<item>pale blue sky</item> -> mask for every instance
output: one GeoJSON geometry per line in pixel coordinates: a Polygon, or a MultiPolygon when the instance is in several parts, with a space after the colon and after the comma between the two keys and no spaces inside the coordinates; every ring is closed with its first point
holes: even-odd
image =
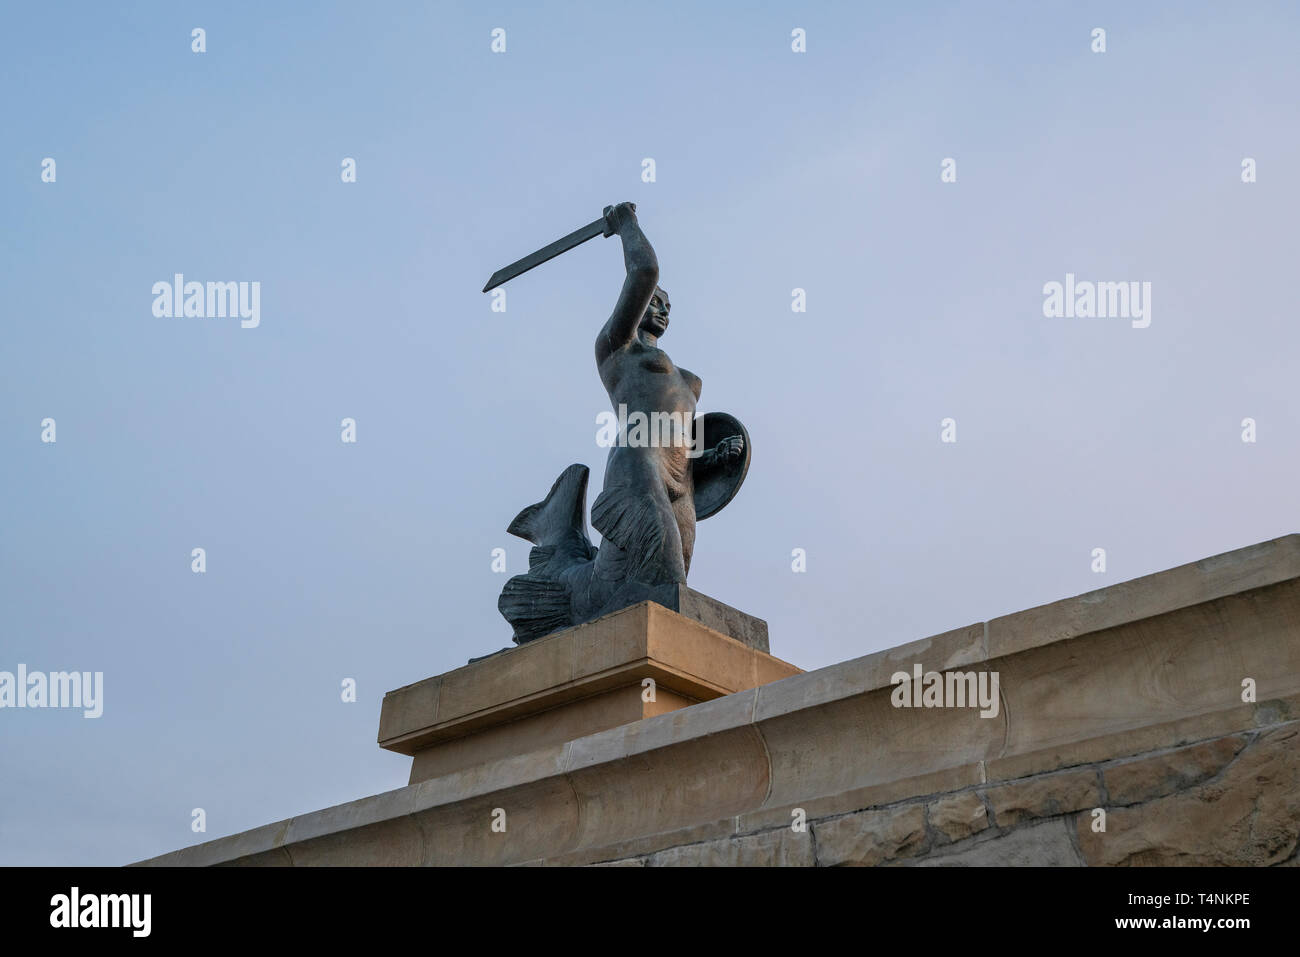
{"type": "Polygon", "coordinates": [[[770,622],[773,653],[810,669],[1298,530],[1297,318],[1293,290],[1300,128],[1295,4],[1018,4],[298,4],[11,4],[0,39],[3,344],[0,348],[0,669],[104,671],[105,713],[0,710],[0,864],[119,864],[405,784],[410,761],[375,746],[382,694],[507,644],[490,550],[506,547],[511,575],[526,567],[527,546],[504,529],[572,461],[603,471],[594,418],[606,405],[591,345],[620,288],[618,243],[599,239],[511,283],[504,315],[479,290],[494,269],[593,219],[609,202],[635,200],[674,305],[665,350],[705,380],[700,410],[729,410],[748,425],[755,455],[745,488],[723,513],[700,525],[691,585],[770,622]],[[260,281],[262,323],[153,317],[151,286],[178,271],[191,279],[260,281]],[[1041,288],[1065,277],[1152,282],[1152,323],[1043,318],[1041,288]],[[358,444],[339,442],[341,418],[358,420],[358,444]],[[340,183],[342,157],[357,158],[358,183],[340,183]],[[957,444],[939,442],[942,418],[958,420],[957,444]],[[1240,182],[1242,157],[1258,160],[1258,183],[1240,182]],[[489,52],[491,28],[507,29],[507,53],[489,52]],[[790,52],[791,28],[807,29],[808,53],[790,52]],[[40,443],[42,418],[58,420],[57,444],[40,443]],[[190,573],[193,547],[207,548],[207,574],[190,573]],[[1091,29],[1107,29],[1107,53],[1090,53],[1091,29]],[[957,159],[958,182],[940,183],[942,158],[957,159]],[[1258,420],[1258,443],[1239,441],[1245,416],[1258,420]],[[790,312],[792,288],[807,289],[808,312],[790,312]],[[207,53],[189,51],[194,26],[207,29],[207,53]],[[1090,571],[1092,548],[1107,548],[1107,573],[1090,571]],[[193,807],[206,809],[208,833],[190,832],[193,807]],[[42,158],[56,158],[57,183],[40,182],[42,158]],[[808,572],[791,572],[791,549],[807,549],[808,572]],[[657,183],[640,182],[642,158],[657,160],[657,183]],[[345,677],[357,679],[358,703],[339,701],[345,677]]]}

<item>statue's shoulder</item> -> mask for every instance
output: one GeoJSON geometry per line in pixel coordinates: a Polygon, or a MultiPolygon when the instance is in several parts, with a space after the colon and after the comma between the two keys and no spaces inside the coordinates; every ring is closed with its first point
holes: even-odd
{"type": "Polygon", "coordinates": [[[612,359],[623,360],[629,357],[636,356],[645,352],[645,347],[638,339],[634,338],[628,343],[616,346],[610,338],[606,329],[599,334],[595,341],[595,352],[598,363],[602,364],[612,359]]]}
{"type": "Polygon", "coordinates": [[[597,336],[594,344],[595,354],[598,365],[601,365],[617,352],[611,340],[609,333],[609,327],[607,323],[597,336]]]}
{"type": "Polygon", "coordinates": [[[700,398],[702,383],[701,378],[683,367],[678,366],[677,368],[680,375],[694,394],[697,400],[700,398]]]}

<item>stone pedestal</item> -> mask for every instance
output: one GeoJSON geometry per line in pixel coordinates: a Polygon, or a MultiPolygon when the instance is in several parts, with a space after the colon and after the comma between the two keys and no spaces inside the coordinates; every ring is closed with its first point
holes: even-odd
{"type": "Polygon", "coordinates": [[[678,598],[685,615],[651,600],[388,693],[382,704],[379,746],[414,757],[409,782],[413,784],[479,764],[530,752],[800,674],[801,669],[767,654],[766,623],[683,587],[678,598]],[[699,618],[740,634],[736,639],[701,623],[699,618]]]}

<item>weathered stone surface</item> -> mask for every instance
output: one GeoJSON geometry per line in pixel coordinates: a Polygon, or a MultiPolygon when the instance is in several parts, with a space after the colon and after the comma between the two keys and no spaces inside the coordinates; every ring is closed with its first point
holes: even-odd
{"type": "Polygon", "coordinates": [[[1088,770],[1051,774],[1012,782],[987,789],[986,795],[993,812],[996,825],[1003,828],[1012,827],[1030,818],[1048,817],[1101,806],[1101,799],[1096,771],[1088,770]]]}
{"type": "Polygon", "coordinates": [[[1064,819],[1045,821],[1019,828],[1003,835],[980,838],[942,850],[922,860],[907,863],[925,867],[940,866],[1036,866],[1048,867],[1080,866],[1081,862],[1070,838],[1070,823],[1064,819]]]}
{"type": "Polygon", "coordinates": [[[287,848],[294,867],[343,866],[418,866],[426,862],[421,828],[415,820],[409,817],[401,817],[379,824],[331,833],[295,843],[287,848]]]}
{"type": "Polygon", "coordinates": [[[983,802],[975,791],[971,790],[943,797],[930,805],[928,813],[931,828],[953,841],[960,841],[989,826],[987,810],[983,802]]]}
{"type": "Polygon", "coordinates": [[[549,866],[575,866],[631,860],[645,861],[651,853],[673,847],[733,837],[738,833],[735,828],[735,818],[731,817],[719,820],[599,847],[587,847],[575,852],[553,856],[544,862],[549,866]]]}
{"type": "Polygon", "coordinates": [[[283,838],[283,844],[293,845],[340,832],[344,832],[398,818],[414,811],[415,792],[408,788],[400,788],[357,801],[348,803],[292,819],[283,838]]]}
{"type": "Polygon", "coordinates": [[[1161,615],[1179,609],[1300,577],[1300,535],[1292,534],[1045,605],[988,621],[988,656],[998,657],[1161,615]]]}
{"type": "Polygon", "coordinates": [[[924,848],[926,840],[924,805],[909,804],[891,808],[872,809],[825,821],[814,822],[812,828],[817,843],[817,863],[821,866],[873,866],[917,853],[924,848]]]}
{"type": "MultiPolygon", "coordinates": [[[[1256,677],[1260,701],[1296,693],[1300,667],[1300,641],[1294,641],[1296,622],[1300,617],[1300,579],[1184,607],[1153,618],[1142,619],[996,660],[1008,717],[1007,739],[999,754],[1013,754],[1064,746],[1088,739],[1238,707],[1242,676],[1256,677]]],[[[1152,748],[1174,746],[1174,740],[1153,744],[1152,748]]],[[[1195,740],[1213,736],[1200,733],[1195,740]]]]}
{"type": "MultiPolygon", "coordinates": [[[[767,791],[766,762],[761,740],[751,725],[727,732],[692,739],[676,745],[569,772],[565,783],[580,805],[580,824],[574,848],[609,845],[632,836],[650,834],[732,816],[760,803],[767,791]]],[[[557,850],[570,848],[559,844],[557,850]]]]}
{"type": "Polygon", "coordinates": [[[757,834],[682,846],[658,852],[650,856],[648,866],[812,866],[815,862],[809,831],[794,832],[790,827],[757,834]]]}
{"type": "MultiPolygon", "coordinates": [[[[899,778],[861,788],[856,788],[797,803],[804,811],[808,820],[832,817],[869,808],[897,804],[919,795],[946,794],[984,782],[979,764],[968,764],[928,774],[899,778]]],[[[761,809],[740,815],[736,824],[736,833],[745,833],[789,825],[794,805],[784,806],[766,806],[761,809]]]]}
{"type": "Polygon", "coordinates": [[[756,720],[762,720],[882,689],[891,689],[890,679],[897,671],[909,671],[919,661],[926,669],[943,671],[962,668],[984,660],[984,627],[981,622],[953,630],[800,675],[797,680],[766,686],[759,698],[756,720]]]}
{"type": "Polygon", "coordinates": [[[420,838],[416,843],[422,850],[419,864],[426,866],[449,866],[471,862],[479,866],[500,866],[545,859],[557,849],[575,847],[580,820],[580,803],[563,777],[552,777],[486,796],[435,806],[410,816],[419,827],[420,838]],[[494,829],[493,825],[498,819],[505,825],[505,830],[494,829]]]}
{"type": "MultiPolygon", "coordinates": [[[[824,706],[775,716],[757,722],[766,744],[771,768],[770,806],[798,807],[810,797],[831,795],[977,763],[1001,747],[1005,737],[998,721],[981,719],[975,709],[943,708],[894,708],[888,688],[828,703],[824,706]]],[[[802,681],[799,675],[790,682],[802,681]]]]}
{"type": "Polygon", "coordinates": [[[1089,865],[1270,865],[1285,862],[1295,854],[1300,830],[1300,725],[1293,723],[1264,732],[1236,756],[1221,773],[1200,784],[1145,803],[1108,810],[1106,833],[1093,833],[1085,816],[1077,821],[1079,845],[1089,865]]]}
{"type": "Polygon", "coordinates": [[[265,855],[264,863],[293,863],[283,846],[285,835],[293,820],[285,820],[179,850],[168,856],[175,859],[166,862],[171,866],[186,866],[193,867],[218,865],[256,855],[265,855]]]}
{"type": "Polygon", "coordinates": [[[1247,745],[1245,736],[1235,735],[1147,757],[1141,757],[1103,768],[1103,775],[1108,797],[1107,806],[1119,806],[1148,801],[1200,783],[1220,772],[1247,745]]]}
{"type": "MultiPolygon", "coordinates": [[[[1168,721],[1160,721],[1073,741],[1056,743],[1050,747],[990,759],[985,764],[988,782],[1007,781],[1066,768],[1098,763],[1180,747],[1224,736],[1246,729],[1273,726],[1300,717],[1300,692],[1256,703],[1234,704],[1221,710],[1193,713],[1168,721]]],[[[1300,674],[1295,683],[1300,686],[1300,674]]]]}

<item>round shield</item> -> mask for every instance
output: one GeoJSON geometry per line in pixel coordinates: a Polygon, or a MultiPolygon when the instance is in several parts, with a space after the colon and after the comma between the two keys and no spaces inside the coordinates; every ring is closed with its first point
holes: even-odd
{"type": "Polygon", "coordinates": [[[740,421],[728,413],[710,412],[697,419],[694,424],[697,436],[702,435],[702,444],[705,451],[713,450],[721,441],[732,436],[740,436],[743,441],[743,451],[739,459],[729,464],[720,464],[712,468],[696,470],[694,474],[694,500],[697,520],[702,520],[716,514],[734,498],[746,476],[751,457],[751,442],[748,432],[740,421]]]}

